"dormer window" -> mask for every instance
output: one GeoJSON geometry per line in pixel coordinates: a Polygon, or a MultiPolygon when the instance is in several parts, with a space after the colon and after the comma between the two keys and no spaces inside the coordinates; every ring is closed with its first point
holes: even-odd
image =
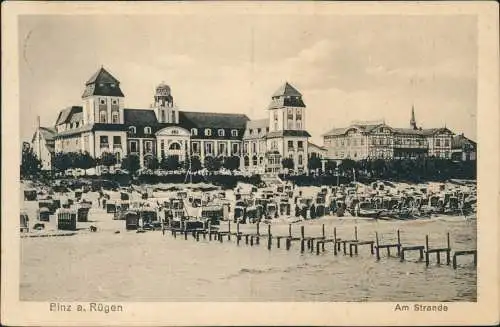
{"type": "Polygon", "coordinates": [[[115,88],[115,84],[113,83],[109,85],[113,88],[115,88]]]}
{"type": "Polygon", "coordinates": [[[197,129],[196,128],[192,128],[191,131],[191,135],[195,136],[199,133],[197,133],[197,129]]]}
{"type": "Polygon", "coordinates": [[[102,83],[100,83],[99,86],[102,87],[105,85],[102,83]]]}
{"type": "Polygon", "coordinates": [[[144,133],[147,135],[151,134],[151,127],[148,127],[148,126],[144,128],[144,133]]]}
{"type": "Polygon", "coordinates": [[[233,137],[237,137],[238,135],[238,131],[237,130],[233,130],[232,129],[231,134],[233,137]]]}
{"type": "Polygon", "coordinates": [[[205,129],[205,136],[211,136],[211,129],[205,129]]]}
{"type": "Polygon", "coordinates": [[[223,129],[219,129],[218,132],[218,136],[223,137],[225,134],[223,129]]]}
{"type": "Polygon", "coordinates": [[[136,134],[136,127],[134,126],[130,126],[129,129],[129,133],[132,134],[136,134]]]}

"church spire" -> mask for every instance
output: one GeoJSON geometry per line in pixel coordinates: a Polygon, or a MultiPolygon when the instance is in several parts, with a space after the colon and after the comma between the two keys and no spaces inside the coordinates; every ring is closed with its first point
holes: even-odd
{"type": "Polygon", "coordinates": [[[417,129],[416,120],[415,118],[414,105],[412,105],[411,115],[410,126],[415,130],[417,129]]]}

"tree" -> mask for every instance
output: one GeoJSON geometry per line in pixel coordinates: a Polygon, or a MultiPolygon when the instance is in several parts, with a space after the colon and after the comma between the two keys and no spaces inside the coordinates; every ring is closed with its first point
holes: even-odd
{"type": "Polygon", "coordinates": [[[337,167],[337,165],[336,161],[332,160],[327,160],[325,164],[325,170],[330,173],[333,173],[337,167]]]}
{"type": "Polygon", "coordinates": [[[191,161],[191,167],[190,167],[192,172],[198,171],[202,169],[202,167],[201,160],[197,156],[191,157],[189,158],[191,159],[187,159],[191,161]]]}
{"type": "Polygon", "coordinates": [[[73,159],[73,166],[77,168],[79,168],[85,170],[85,174],[86,174],[86,170],[95,167],[96,163],[94,158],[86,151],[82,153],[77,153],[73,159]]]}
{"type": "Polygon", "coordinates": [[[157,158],[158,157],[152,156],[148,156],[146,160],[146,165],[145,163],[146,168],[147,168],[154,171],[155,170],[159,168],[159,162],[157,158]]]}
{"type": "Polygon", "coordinates": [[[136,173],[140,168],[140,160],[138,155],[134,154],[131,154],[122,159],[121,168],[128,171],[131,176],[135,175],[136,173]]]}
{"type": "Polygon", "coordinates": [[[22,159],[20,167],[20,171],[21,177],[27,177],[31,176],[36,175],[41,171],[41,161],[39,160],[31,147],[23,147],[22,155],[22,159]]]}
{"type": "Polygon", "coordinates": [[[294,162],[292,158],[283,158],[281,162],[283,168],[288,170],[289,171],[294,169],[294,162]]]}
{"type": "Polygon", "coordinates": [[[73,164],[71,159],[68,153],[59,152],[54,155],[53,162],[53,166],[55,170],[59,172],[63,172],[70,168],[73,164]]]}
{"type": "Polygon", "coordinates": [[[228,157],[225,157],[223,163],[223,167],[228,170],[233,171],[238,169],[240,165],[240,157],[236,156],[232,156],[228,157]]]}
{"type": "Polygon", "coordinates": [[[168,156],[163,158],[160,164],[161,169],[172,171],[176,170],[180,167],[179,158],[178,156],[168,156]]]}
{"type": "Polygon", "coordinates": [[[321,160],[314,152],[309,159],[308,162],[308,169],[311,170],[316,170],[321,168],[322,166],[321,160]]]}
{"type": "Polygon", "coordinates": [[[222,162],[221,158],[209,156],[206,156],[204,162],[204,167],[209,171],[213,172],[217,171],[221,168],[222,164],[222,162]]]}
{"type": "Polygon", "coordinates": [[[98,161],[100,165],[102,165],[108,167],[113,166],[115,163],[116,165],[116,158],[115,154],[107,152],[103,152],[101,156],[98,161]]]}

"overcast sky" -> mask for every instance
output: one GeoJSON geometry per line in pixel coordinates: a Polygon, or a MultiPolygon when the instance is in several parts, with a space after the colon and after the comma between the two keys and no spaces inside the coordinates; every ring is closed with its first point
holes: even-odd
{"type": "Polygon", "coordinates": [[[334,127],[344,127],[354,120],[383,120],[396,127],[408,127],[412,103],[415,107],[417,123],[425,128],[446,126],[457,133],[464,132],[466,136],[476,140],[477,23],[474,16],[336,16],[218,15],[102,16],[22,16],[19,24],[21,123],[21,139],[30,138],[35,128],[36,116],[40,114],[42,126],[53,126],[60,110],[71,105],[80,105],[85,81],[102,65],[120,81],[127,108],[148,108],[152,101],[155,86],[163,80],[171,86],[174,99],[180,110],[245,113],[252,119],[265,118],[271,94],[287,80],[302,93],[307,107],[307,128],[316,143],[322,144],[321,135],[334,127]]]}

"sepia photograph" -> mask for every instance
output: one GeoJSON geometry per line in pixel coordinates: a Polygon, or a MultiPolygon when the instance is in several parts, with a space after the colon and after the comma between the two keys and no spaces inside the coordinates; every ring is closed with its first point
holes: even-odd
{"type": "MultiPolygon", "coordinates": [[[[477,11],[457,10],[441,15],[429,10],[413,15],[396,10],[374,14],[364,10],[347,15],[327,4],[275,4],[266,9],[245,4],[189,4],[156,6],[145,12],[113,11],[83,2],[81,7],[63,7],[15,16],[16,34],[9,46],[17,48],[14,108],[18,108],[11,149],[18,154],[7,159],[17,181],[7,191],[20,207],[9,209],[12,230],[4,228],[16,250],[16,301],[27,305],[40,303],[49,320],[62,313],[86,323],[133,310],[128,305],[185,304],[184,310],[206,303],[240,303],[250,316],[262,315],[251,306],[257,302],[272,309],[275,304],[293,305],[299,310],[329,303],[391,303],[386,321],[394,321],[397,313],[436,315],[458,310],[458,305],[477,306],[480,302],[479,282],[482,268],[497,259],[498,227],[495,199],[498,183],[498,168],[487,171],[480,169],[480,160],[492,167],[498,163],[498,140],[480,125],[481,110],[498,110],[498,103],[485,107],[480,100],[480,16],[477,11]],[[491,248],[479,246],[492,239],[491,248]]],[[[482,287],[498,290],[498,271],[487,275],[497,282],[482,287]]],[[[2,184],[2,204],[7,190],[2,184]]],[[[490,294],[494,305],[499,294],[490,294]]],[[[221,307],[222,315],[232,314],[221,307]]]]}

